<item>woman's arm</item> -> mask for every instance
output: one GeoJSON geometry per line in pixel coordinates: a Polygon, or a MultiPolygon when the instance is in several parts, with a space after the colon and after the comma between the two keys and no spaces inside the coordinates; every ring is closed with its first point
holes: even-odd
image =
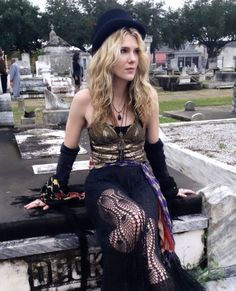
{"type": "Polygon", "coordinates": [[[48,181],[43,187],[41,193],[41,200],[37,199],[34,201],[26,205],[25,208],[28,209],[38,207],[43,207],[44,210],[48,209],[47,204],[51,202],[51,204],[58,201],[68,197],[66,196],[67,192],[67,186],[71,170],[76,157],[79,150],[79,142],[82,130],[86,127],[87,121],[85,117],[87,108],[90,101],[90,96],[88,90],[84,90],[77,93],[72,102],[67,122],[65,135],[64,142],[61,147],[61,151],[59,157],[56,171],[56,175],[52,176],[48,181]]]}
{"type": "Polygon", "coordinates": [[[147,123],[146,140],[148,143],[152,144],[156,143],[159,139],[159,108],[158,97],[156,92],[153,88],[152,92],[152,96],[151,113],[150,115],[147,123]]]}
{"type": "Polygon", "coordinates": [[[158,98],[155,91],[153,97],[154,101],[152,105],[152,112],[151,116],[147,125],[147,132],[145,146],[145,151],[149,162],[152,168],[154,174],[160,184],[161,189],[164,195],[167,200],[173,200],[176,196],[185,197],[190,194],[196,194],[195,192],[189,189],[178,189],[177,185],[173,177],[169,173],[167,167],[166,160],[164,152],[164,146],[162,142],[159,138],[159,113],[158,98]]]}

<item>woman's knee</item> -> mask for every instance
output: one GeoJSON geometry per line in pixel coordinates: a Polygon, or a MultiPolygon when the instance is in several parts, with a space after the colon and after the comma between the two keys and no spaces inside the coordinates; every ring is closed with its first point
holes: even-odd
{"type": "Polygon", "coordinates": [[[109,235],[109,242],[112,247],[118,251],[127,253],[132,251],[137,243],[144,228],[145,218],[145,214],[143,210],[134,202],[118,190],[112,189],[108,189],[104,191],[98,201],[98,203],[102,217],[108,222],[113,225],[113,229],[109,235]]]}

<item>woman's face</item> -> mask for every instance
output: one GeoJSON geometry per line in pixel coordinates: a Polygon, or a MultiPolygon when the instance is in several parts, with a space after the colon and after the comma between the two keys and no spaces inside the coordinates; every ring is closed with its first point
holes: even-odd
{"type": "Polygon", "coordinates": [[[137,69],[139,61],[139,47],[137,41],[135,37],[129,34],[128,34],[124,37],[120,50],[120,55],[117,62],[116,63],[113,67],[112,72],[116,81],[117,80],[131,81],[134,79],[137,69]]]}

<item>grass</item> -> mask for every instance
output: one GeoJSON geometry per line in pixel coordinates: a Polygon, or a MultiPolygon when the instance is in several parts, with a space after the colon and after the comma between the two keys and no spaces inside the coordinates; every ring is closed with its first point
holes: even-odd
{"type": "MultiPolygon", "coordinates": [[[[232,101],[232,97],[228,96],[224,96],[226,97],[207,98],[203,99],[196,99],[192,98],[191,101],[195,103],[196,106],[214,106],[231,105],[232,101]]],[[[185,104],[187,100],[185,99],[180,99],[176,100],[160,101],[159,105],[160,107],[160,114],[164,114],[162,113],[166,111],[180,110],[184,108],[184,104],[185,104]]]]}
{"type": "MultiPolygon", "coordinates": [[[[160,107],[160,123],[166,123],[175,122],[178,120],[168,117],[161,116],[166,111],[183,110],[185,102],[188,100],[184,99],[174,99],[172,100],[164,101],[160,101],[159,105],[160,107]]],[[[25,99],[24,102],[26,111],[35,111],[36,115],[36,125],[42,125],[42,111],[44,107],[44,99],[25,99]]],[[[198,106],[216,106],[231,105],[232,97],[228,96],[222,97],[196,99],[192,98],[191,101],[195,103],[197,107],[198,106]]],[[[23,111],[18,107],[18,102],[14,101],[12,104],[12,108],[15,124],[17,126],[21,124],[21,116],[23,116],[23,111]]],[[[64,98],[67,102],[71,102],[71,98],[64,98]]]]}

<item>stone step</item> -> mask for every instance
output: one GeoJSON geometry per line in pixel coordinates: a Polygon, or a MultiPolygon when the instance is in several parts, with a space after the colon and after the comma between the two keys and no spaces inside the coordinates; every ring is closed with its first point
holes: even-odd
{"type": "MultiPolygon", "coordinates": [[[[208,219],[204,215],[196,214],[189,216],[182,216],[177,220],[173,220],[173,230],[176,243],[176,252],[180,258],[182,264],[189,267],[198,265],[204,253],[204,246],[202,238],[204,231],[207,227],[208,223],[208,219]]],[[[54,236],[45,236],[28,238],[24,239],[0,242],[0,260],[10,259],[27,256],[68,250],[77,249],[79,244],[77,235],[71,233],[66,234],[61,234],[54,236]]],[[[88,235],[89,247],[98,247],[95,237],[92,233],[91,235],[88,235]]]]}

